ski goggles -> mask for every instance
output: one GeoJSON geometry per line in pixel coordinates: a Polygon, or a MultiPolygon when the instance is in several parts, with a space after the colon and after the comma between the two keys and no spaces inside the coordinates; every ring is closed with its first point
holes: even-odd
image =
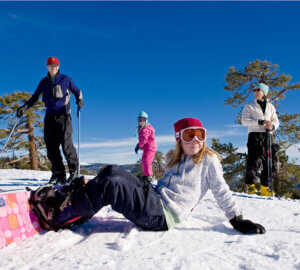
{"type": "Polygon", "coordinates": [[[206,129],[201,127],[190,127],[183,129],[179,132],[176,133],[176,139],[180,139],[179,138],[184,142],[187,143],[191,143],[195,140],[199,142],[204,142],[206,139],[206,129]]]}
{"type": "Polygon", "coordinates": [[[146,118],[140,117],[142,118],[138,118],[138,122],[146,122],[146,118]]]}

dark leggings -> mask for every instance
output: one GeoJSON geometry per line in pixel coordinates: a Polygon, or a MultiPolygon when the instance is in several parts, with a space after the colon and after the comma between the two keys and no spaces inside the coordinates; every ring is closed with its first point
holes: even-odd
{"type": "Polygon", "coordinates": [[[109,165],[99,173],[96,177],[74,193],[72,197],[72,205],[77,215],[88,218],[94,215],[103,207],[107,205],[111,205],[112,209],[122,214],[128,219],[140,227],[147,230],[158,231],[168,230],[166,221],[161,201],[151,184],[147,181],[144,181],[121,169],[117,166],[109,165]]]}

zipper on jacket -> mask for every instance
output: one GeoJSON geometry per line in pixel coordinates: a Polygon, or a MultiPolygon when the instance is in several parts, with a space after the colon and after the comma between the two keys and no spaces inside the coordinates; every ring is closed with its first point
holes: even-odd
{"type": "Polygon", "coordinates": [[[55,78],[53,83],[53,79],[52,81],[50,74],[48,73],[46,77],[50,82],[51,86],[52,96],[52,100],[51,100],[54,107],[54,98],[55,100],[54,94],[54,90],[55,80],[57,78],[55,78]]]}

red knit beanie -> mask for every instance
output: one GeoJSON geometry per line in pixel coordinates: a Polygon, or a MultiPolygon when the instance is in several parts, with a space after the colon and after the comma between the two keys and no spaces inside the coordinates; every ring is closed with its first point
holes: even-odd
{"type": "Polygon", "coordinates": [[[175,136],[175,137],[177,141],[180,137],[180,131],[183,129],[190,127],[201,127],[203,128],[201,121],[195,118],[185,118],[178,121],[174,124],[175,136]]]}
{"type": "Polygon", "coordinates": [[[52,56],[48,58],[47,61],[47,65],[60,65],[59,61],[57,57],[52,56]]]}

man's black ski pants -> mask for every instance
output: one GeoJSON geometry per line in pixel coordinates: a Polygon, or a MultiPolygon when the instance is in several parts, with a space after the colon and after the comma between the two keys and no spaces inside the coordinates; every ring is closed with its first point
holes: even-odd
{"type": "Polygon", "coordinates": [[[62,147],[62,149],[69,168],[69,172],[76,172],[79,166],[78,161],[76,150],[73,144],[72,136],[73,132],[71,115],[69,114],[52,115],[46,114],[44,121],[44,139],[46,144],[47,150],[47,155],[51,163],[52,167],[52,173],[56,176],[60,177],[65,175],[65,170],[62,157],[60,151],[60,144],[62,147]]]}

